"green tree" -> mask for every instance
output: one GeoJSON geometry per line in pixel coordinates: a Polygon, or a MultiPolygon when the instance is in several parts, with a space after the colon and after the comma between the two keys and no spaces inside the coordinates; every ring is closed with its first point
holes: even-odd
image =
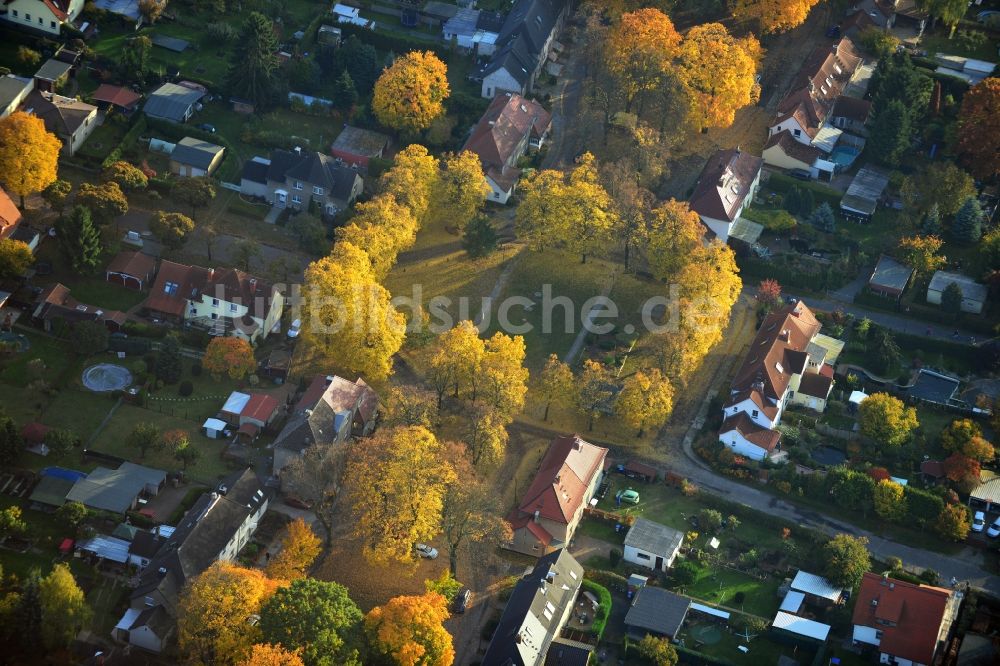
{"type": "Polygon", "coordinates": [[[197,209],[208,205],[216,197],[216,189],[212,180],[206,177],[198,177],[196,178],[182,178],[177,181],[171,191],[173,197],[188,204],[191,208],[191,219],[195,218],[197,209]]]}
{"type": "Polygon", "coordinates": [[[260,258],[262,254],[259,244],[251,239],[239,239],[232,244],[229,252],[230,260],[244,271],[250,271],[251,264],[256,259],[260,258]]]}
{"type": "Polygon", "coordinates": [[[0,466],[5,468],[13,464],[19,456],[23,443],[20,432],[12,418],[4,415],[0,415],[0,466]]]}
{"type": "Polygon", "coordinates": [[[16,506],[10,506],[0,511],[0,541],[4,540],[8,536],[21,534],[25,532],[28,526],[22,516],[22,511],[20,507],[16,506]]]}
{"type": "Polygon", "coordinates": [[[329,244],[326,227],[320,219],[303,211],[291,218],[288,223],[288,228],[298,239],[301,248],[317,255],[325,254],[329,249],[329,244]]]}
{"type": "MultiPolygon", "coordinates": [[[[31,570],[21,586],[21,593],[18,606],[13,615],[15,626],[10,634],[18,639],[23,652],[27,654],[35,653],[41,649],[43,626],[43,614],[40,593],[41,576],[39,570],[36,568],[31,570]]],[[[2,521],[0,521],[0,528],[2,528],[2,521]]],[[[0,518],[4,515],[0,512],[0,518]]]]}
{"type": "Polygon", "coordinates": [[[75,270],[85,273],[91,273],[100,265],[102,251],[100,233],[94,223],[89,209],[81,205],[76,205],[68,215],[61,216],[56,222],[55,227],[61,251],[66,259],[75,270]]]}
{"type": "Polygon", "coordinates": [[[93,355],[107,350],[109,342],[109,332],[105,324],[99,321],[80,321],[72,325],[70,339],[73,349],[78,355],[85,357],[93,355]]]}
{"type": "Polygon", "coordinates": [[[302,651],[300,655],[306,666],[360,666],[364,661],[364,645],[361,625],[363,616],[359,608],[349,597],[347,588],[335,582],[327,582],[309,578],[302,578],[293,581],[289,586],[279,589],[261,608],[259,625],[264,643],[282,644],[286,649],[302,651]]]}
{"type": "Polygon", "coordinates": [[[181,463],[183,470],[187,470],[189,466],[193,464],[199,460],[201,456],[201,450],[186,440],[185,443],[175,448],[173,452],[174,459],[181,463]]]}
{"type": "Polygon", "coordinates": [[[55,429],[46,434],[45,444],[51,451],[57,455],[64,455],[70,452],[75,445],[78,445],[79,439],[73,431],[66,429],[55,429]]]}
{"type": "Polygon", "coordinates": [[[450,570],[444,568],[438,578],[425,580],[425,591],[442,595],[450,602],[454,599],[464,586],[462,583],[454,578],[450,570]]]}
{"type": "Polygon", "coordinates": [[[233,61],[227,79],[227,83],[231,94],[252,101],[257,108],[266,108],[274,102],[278,91],[279,45],[271,20],[259,12],[251,12],[244,22],[233,53],[233,61]]]}
{"type": "Polygon", "coordinates": [[[349,111],[358,100],[359,95],[354,82],[349,71],[345,68],[341,74],[335,81],[333,91],[333,97],[336,107],[342,111],[349,111]]]}
{"type": "Polygon", "coordinates": [[[930,208],[925,215],[921,227],[923,233],[927,235],[939,235],[941,232],[941,226],[939,208],[935,202],[930,208]]]}
{"type": "Polygon", "coordinates": [[[899,360],[901,355],[901,351],[890,331],[884,328],[879,328],[875,336],[875,360],[876,358],[875,370],[884,374],[890,373],[896,365],[899,360]]]}
{"type": "Polygon", "coordinates": [[[674,647],[667,638],[662,637],[658,637],[648,634],[638,643],[637,648],[641,655],[654,664],[654,666],[673,666],[678,663],[678,653],[674,647]]]}
{"type": "Polygon", "coordinates": [[[113,181],[109,181],[96,185],[85,182],[79,186],[76,198],[76,203],[89,209],[95,223],[105,226],[128,212],[129,208],[127,198],[118,183],[113,181]]]}
{"type": "Polygon", "coordinates": [[[942,293],[941,298],[941,310],[949,314],[956,315],[959,314],[964,296],[961,288],[958,283],[953,282],[948,284],[942,293]]]}
{"type": "Polygon", "coordinates": [[[869,571],[871,567],[871,561],[867,547],[868,539],[864,537],[856,537],[846,534],[838,534],[829,541],[823,548],[823,576],[833,583],[848,588],[853,588],[859,584],[865,572],[869,571]]]}
{"type": "Polygon", "coordinates": [[[982,226],[984,215],[978,200],[970,195],[964,202],[955,215],[951,228],[951,233],[954,239],[963,243],[976,243],[982,238],[982,226]]]}
{"type": "Polygon", "coordinates": [[[902,155],[910,145],[910,116],[907,108],[902,101],[892,99],[878,114],[875,118],[866,148],[869,154],[879,161],[889,166],[898,166],[902,155]]]}
{"type": "Polygon", "coordinates": [[[836,468],[830,472],[828,479],[831,483],[831,494],[835,502],[842,507],[852,511],[860,511],[863,515],[867,514],[873,503],[875,483],[870,475],[845,468],[836,468]]]}
{"type": "Polygon", "coordinates": [[[120,49],[119,56],[119,65],[122,76],[128,80],[143,81],[149,69],[150,55],[152,47],[152,40],[143,34],[126,40],[120,49]]]}
{"type": "Polygon", "coordinates": [[[833,210],[828,202],[823,202],[816,208],[812,212],[808,220],[809,224],[826,233],[833,233],[835,230],[835,220],[833,210]]]}
{"type": "Polygon", "coordinates": [[[905,489],[906,506],[908,519],[918,526],[923,526],[931,524],[937,519],[944,507],[944,502],[939,496],[925,490],[920,489],[908,485],[905,489]]]}
{"type": "Polygon", "coordinates": [[[78,526],[89,517],[90,513],[89,509],[81,503],[77,501],[69,501],[57,509],[56,514],[58,518],[74,528],[78,526]]]}
{"type": "Polygon", "coordinates": [[[72,190],[72,185],[69,181],[58,179],[46,187],[41,194],[44,200],[49,204],[52,209],[61,214],[63,210],[66,200],[72,190]]]}
{"type": "Polygon", "coordinates": [[[469,221],[464,230],[462,244],[468,255],[474,259],[480,258],[490,254],[497,248],[498,237],[489,219],[484,215],[478,214],[469,221]]]}
{"type": "Polygon", "coordinates": [[[138,449],[142,458],[144,458],[148,450],[154,450],[160,447],[162,443],[161,434],[158,428],[152,424],[143,422],[136,425],[130,434],[127,435],[125,443],[130,447],[138,449]]]}
{"type": "Polygon", "coordinates": [[[156,239],[169,249],[175,251],[183,247],[187,237],[195,228],[194,221],[189,217],[179,213],[173,212],[157,211],[150,220],[149,225],[150,230],[156,239]]]}
{"type": "Polygon", "coordinates": [[[721,528],[723,519],[722,515],[719,511],[707,508],[699,511],[698,517],[699,523],[699,528],[708,532],[717,533],[721,528]]]}
{"type": "Polygon", "coordinates": [[[162,380],[166,384],[173,384],[180,380],[183,370],[181,356],[181,345],[179,337],[175,334],[167,334],[161,343],[159,352],[157,356],[155,372],[158,379],[162,380]]]}
{"type": "Polygon", "coordinates": [[[103,176],[105,180],[115,181],[121,187],[123,191],[128,192],[146,188],[148,184],[148,178],[142,170],[127,162],[121,160],[113,163],[105,169],[103,176]]]}
{"type": "Polygon", "coordinates": [[[0,279],[12,279],[22,277],[34,261],[34,256],[29,246],[25,242],[9,238],[0,239],[0,279]]]}

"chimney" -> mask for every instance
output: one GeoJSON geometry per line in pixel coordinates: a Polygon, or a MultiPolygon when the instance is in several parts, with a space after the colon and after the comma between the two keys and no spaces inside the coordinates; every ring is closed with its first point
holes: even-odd
{"type": "Polygon", "coordinates": [[[257,283],[257,279],[255,278],[250,278],[249,282],[249,286],[252,293],[256,290],[257,283]]]}
{"type": "Polygon", "coordinates": [[[790,333],[789,329],[783,329],[780,334],[780,339],[786,342],[790,339],[789,338],[790,333]]]}
{"type": "Polygon", "coordinates": [[[894,590],[894,583],[892,582],[889,583],[889,588],[890,590],[894,590]]]}
{"type": "Polygon", "coordinates": [[[158,571],[158,575],[162,578],[163,576],[164,578],[167,573],[167,569],[164,567],[159,567],[158,571]]]}
{"type": "Polygon", "coordinates": [[[534,513],[534,522],[538,523],[540,519],[540,510],[536,509],[534,513]]]}
{"type": "Polygon", "coordinates": [[[884,573],[883,572],[881,584],[884,586],[888,584],[888,575],[884,573]]]}
{"type": "Polygon", "coordinates": [[[302,154],[302,150],[300,146],[295,146],[294,151],[297,154],[295,155],[301,156],[302,154]]]}
{"type": "Polygon", "coordinates": [[[577,437],[578,438],[574,438],[573,446],[573,450],[580,451],[582,448],[582,441],[581,439],[577,437]]]}

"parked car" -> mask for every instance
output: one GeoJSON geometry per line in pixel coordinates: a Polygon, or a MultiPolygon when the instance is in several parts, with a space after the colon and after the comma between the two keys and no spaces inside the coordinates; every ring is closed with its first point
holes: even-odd
{"type": "Polygon", "coordinates": [[[988,537],[995,538],[1000,536],[1000,516],[993,521],[993,523],[988,527],[987,531],[988,537]]]}
{"type": "Polygon", "coordinates": [[[213,125],[206,123],[202,123],[196,126],[196,128],[201,130],[212,134],[216,133],[216,129],[213,125]]]}
{"type": "Polygon", "coordinates": [[[796,168],[788,171],[788,175],[794,178],[804,181],[808,181],[812,180],[812,176],[809,170],[804,169],[800,169],[796,168]]]}
{"type": "Polygon", "coordinates": [[[457,614],[464,614],[467,608],[471,598],[471,590],[465,588],[460,591],[453,601],[453,612],[457,614]]]}
{"type": "Polygon", "coordinates": [[[284,501],[285,504],[292,507],[300,509],[307,510],[311,509],[312,504],[306,501],[294,496],[287,496],[284,501]]]}
{"type": "Polygon", "coordinates": [[[826,37],[831,38],[836,38],[840,36],[841,30],[840,25],[835,25],[828,28],[826,32],[826,37]]]}
{"type": "Polygon", "coordinates": [[[414,546],[416,552],[420,557],[430,559],[436,559],[438,556],[438,550],[426,544],[419,543],[414,546]]]}
{"type": "Polygon", "coordinates": [[[983,511],[976,511],[974,517],[971,529],[975,532],[982,532],[985,527],[985,515],[983,511]]]}
{"type": "Polygon", "coordinates": [[[296,318],[291,324],[286,334],[289,339],[294,339],[298,337],[300,333],[301,329],[301,320],[296,318]]]}
{"type": "Polygon", "coordinates": [[[639,493],[630,488],[628,489],[619,491],[616,495],[616,500],[621,503],[622,502],[634,504],[638,504],[639,500],[639,493]]]}

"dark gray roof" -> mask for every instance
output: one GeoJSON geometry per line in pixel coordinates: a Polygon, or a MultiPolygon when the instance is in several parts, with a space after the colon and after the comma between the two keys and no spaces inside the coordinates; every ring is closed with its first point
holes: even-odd
{"type": "Polygon", "coordinates": [[[35,502],[51,506],[62,506],[66,501],[66,495],[71,490],[76,481],[50,476],[43,476],[38,483],[29,498],[29,502],[35,502]]]}
{"type": "Polygon", "coordinates": [[[366,129],[352,126],[344,126],[332,144],[331,149],[337,151],[341,151],[364,157],[371,157],[377,155],[384,150],[389,141],[389,137],[381,133],[366,129]]]}
{"type": "Polygon", "coordinates": [[[88,507],[122,514],[129,509],[134,501],[148,485],[160,485],[165,481],[166,475],[164,471],[126,462],[117,469],[98,467],[84,478],[77,481],[66,496],[67,501],[77,501],[88,507]]]}
{"type": "Polygon", "coordinates": [[[313,444],[318,443],[328,444],[333,442],[337,434],[337,414],[326,401],[321,399],[308,413],[302,412],[293,415],[286,423],[275,439],[274,446],[300,453],[313,444]]]}
{"type": "Polygon", "coordinates": [[[223,147],[203,140],[191,137],[185,137],[177,143],[171,155],[171,160],[200,169],[207,169],[218,154],[224,151],[223,147]]]}
{"type": "MultiPolygon", "coordinates": [[[[338,165],[333,157],[314,151],[304,151],[300,154],[280,149],[272,151],[269,164],[266,168],[266,180],[282,183],[288,178],[300,181],[310,186],[322,187],[328,193],[335,193],[346,190],[347,195],[341,198],[348,199],[357,174],[338,165]]],[[[253,167],[254,174],[260,167],[253,167]]]]}
{"type": "Polygon", "coordinates": [[[516,583],[485,654],[481,661],[482,666],[518,666],[537,663],[533,655],[545,655],[551,643],[561,628],[558,624],[568,606],[573,603],[583,580],[583,568],[564,548],[539,558],[535,568],[516,583]],[[544,628],[545,634],[541,636],[527,634],[524,630],[525,622],[529,615],[544,628]]]}
{"type": "Polygon", "coordinates": [[[905,265],[886,255],[882,255],[879,260],[869,282],[873,285],[887,287],[902,291],[907,285],[911,275],[913,273],[913,269],[905,265]]]}
{"type": "Polygon", "coordinates": [[[47,81],[57,81],[64,76],[66,76],[72,68],[73,64],[64,62],[51,58],[45,62],[35,74],[35,78],[47,81]]]}
{"type": "Polygon", "coordinates": [[[544,664],[548,666],[588,666],[591,654],[594,650],[594,646],[584,643],[564,638],[556,638],[550,646],[544,664]]]}
{"type": "Polygon", "coordinates": [[[130,554],[147,559],[152,559],[167,540],[167,537],[159,536],[160,534],[145,530],[140,530],[135,533],[132,539],[132,544],[130,550],[130,554]]]}
{"type": "Polygon", "coordinates": [[[33,81],[29,79],[20,78],[13,75],[0,76],[0,109],[5,108],[15,99],[24,92],[25,89],[33,86],[33,81]]]}
{"type": "Polygon", "coordinates": [[[518,0],[504,22],[497,43],[507,43],[517,36],[523,34],[527,39],[530,46],[530,53],[539,54],[546,40],[551,33],[559,15],[564,9],[566,4],[565,0],[518,0]]]}
{"type": "Polygon", "coordinates": [[[165,83],[150,94],[143,108],[144,112],[148,115],[175,121],[182,121],[189,108],[204,96],[203,92],[172,83],[165,83]]]}
{"type": "Polygon", "coordinates": [[[504,13],[485,10],[479,11],[477,22],[475,26],[476,30],[482,30],[499,34],[503,27],[505,18],[504,13]]]}
{"type": "Polygon", "coordinates": [[[528,38],[523,35],[518,35],[500,49],[495,55],[484,71],[484,76],[503,68],[523,86],[527,85],[530,75],[534,72],[537,61],[537,55],[532,52],[528,38]]]}
{"type": "Polygon", "coordinates": [[[690,600],[661,588],[651,587],[643,587],[637,593],[634,601],[625,618],[625,624],[631,630],[639,630],[635,633],[648,632],[671,637],[676,635],[684,621],[690,604],[690,600]]]}
{"type": "Polygon", "coordinates": [[[644,518],[638,518],[629,530],[624,543],[625,546],[631,546],[658,555],[668,556],[674,553],[683,541],[683,533],[677,530],[644,518]]]}
{"type": "Polygon", "coordinates": [[[156,606],[145,608],[136,618],[129,629],[134,629],[145,626],[149,628],[153,633],[161,639],[165,638],[173,631],[175,624],[174,620],[169,616],[162,606],[156,605],[156,606]]]}
{"type": "Polygon", "coordinates": [[[356,181],[360,176],[357,172],[350,168],[334,164],[330,170],[334,177],[334,181],[333,186],[330,191],[331,196],[346,202],[350,200],[354,185],[356,181]]]}
{"type": "Polygon", "coordinates": [[[314,185],[322,187],[326,190],[332,190],[334,176],[331,170],[335,163],[332,157],[313,151],[303,152],[301,159],[291,166],[286,173],[286,178],[290,178],[314,185]]]}
{"type": "Polygon", "coordinates": [[[241,178],[248,181],[257,183],[266,184],[268,176],[268,172],[270,167],[270,163],[262,158],[255,158],[244,163],[241,178]]]}

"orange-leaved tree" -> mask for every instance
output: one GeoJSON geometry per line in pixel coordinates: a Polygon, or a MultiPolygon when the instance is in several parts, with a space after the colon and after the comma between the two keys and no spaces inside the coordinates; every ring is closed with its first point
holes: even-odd
{"type": "Polygon", "coordinates": [[[761,32],[765,34],[783,32],[802,24],[806,19],[812,7],[817,4],[820,0],[735,0],[732,7],[733,17],[740,21],[758,21],[761,32]]]}
{"type": "Polygon", "coordinates": [[[252,346],[244,339],[232,337],[215,337],[210,341],[202,361],[203,366],[217,381],[227,376],[233,379],[241,379],[252,373],[256,367],[252,346]]]}
{"type": "Polygon", "coordinates": [[[681,43],[681,37],[668,16],[656,8],[645,8],[636,11],[623,14],[618,23],[609,33],[607,41],[607,67],[615,77],[624,95],[625,111],[630,112],[634,102],[641,93],[659,88],[681,43]]]}
{"type": "Polygon", "coordinates": [[[41,191],[57,179],[57,161],[62,144],[56,136],[46,130],[43,120],[35,115],[22,112],[16,112],[0,120],[0,182],[8,192],[18,195],[23,209],[25,196],[41,191]]]}
{"type": "Polygon", "coordinates": [[[305,666],[297,651],[289,651],[279,645],[263,644],[255,644],[246,658],[239,662],[239,666],[305,666]]]}
{"type": "Polygon", "coordinates": [[[372,650],[394,664],[401,666],[449,666],[453,663],[455,656],[451,634],[441,624],[449,617],[445,596],[432,592],[419,596],[401,596],[390,599],[386,604],[372,609],[365,617],[365,628],[372,650]]]}
{"type": "Polygon", "coordinates": [[[382,73],[375,85],[372,106],[372,110],[380,122],[389,127],[406,132],[416,133],[429,127],[432,121],[444,112],[443,102],[450,94],[446,65],[432,51],[412,51],[400,57],[382,73]]]}
{"type": "Polygon", "coordinates": [[[279,580],[292,580],[304,577],[308,569],[319,554],[321,549],[321,541],[302,518],[297,518],[289,524],[284,535],[281,540],[281,549],[269,562],[266,569],[267,576],[279,580]]]}
{"type": "Polygon", "coordinates": [[[958,148],[964,164],[975,176],[985,179],[1000,173],[1000,79],[988,78],[973,87],[964,95],[959,116],[958,148]]]}
{"type": "Polygon", "coordinates": [[[760,88],[755,79],[757,65],[763,53],[759,43],[752,35],[742,38],[734,38],[721,23],[709,23],[693,27],[686,35],[681,45],[678,63],[678,75],[691,96],[692,121],[701,128],[726,127],[732,124],[737,110],[759,100],[760,88]]]}

